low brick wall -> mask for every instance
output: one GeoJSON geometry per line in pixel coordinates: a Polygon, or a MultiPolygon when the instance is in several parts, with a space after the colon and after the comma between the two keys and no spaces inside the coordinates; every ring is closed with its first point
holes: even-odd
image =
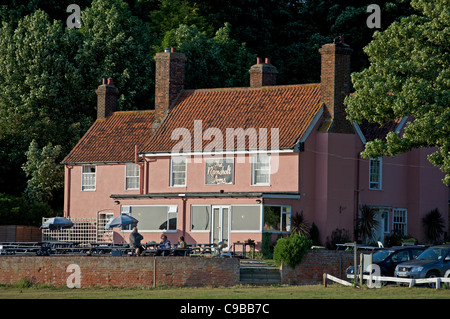
{"type": "Polygon", "coordinates": [[[304,257],[301,263],[293,269],[285,265],[282,265],[281,270],[281,279],[283,284],[315,284],[323,282],[323,273],[331,274],[336,277],[344,279],[345,277],[345,272],[346,268],[354,263],[354,256],[353,252],[338,251],[332,250],[310,250],[304,257]]]}
{"type": "Polygon", "coordinates": [[[0,256],[0,284],[14,284],[19,282],[24,278],[30,279],[37,284],[46,284],[54,286],[66,286],[69,276],[76,274],[70,265],[78,265],[80,273],[80,284],[82,288],[87,287],[117,286],[122,287],[163,285],[164,286],[233,286],[239,283],[240,268],[239,259],[221,258],[168,257],[150,257],[74,256],[0,256]]]}

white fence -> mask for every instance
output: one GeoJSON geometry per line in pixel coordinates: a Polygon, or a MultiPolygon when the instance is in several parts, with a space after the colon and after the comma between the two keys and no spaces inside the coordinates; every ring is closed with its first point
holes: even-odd
{"type": "MultiPolygon", "coordinates": [[[[68,229],[51,230],[47,229],[42,229],[42,241],[53,241],[76,242],[82,245],[86,245],[92,243],[112,242],[113,238],[113,230],[105,230],[104,226],[108,220],[103,218],[72,218],[71,220],[74,224],[74,226],[68,229]]],[[[43,223],[49,219],[47,218],[43,218],[43,223]]]]}
{"type": "MultiPolygon", "coordinates": [[[[368,287],[373,288],[377,288],[381,287],[381,282],[388,282],[405,283],[412,287],[417,284],[433,284],[437,289],[441,289],[441,283],[450,283],[450,277],[441,277],[418,279],[402,278],[383,276],[367,275],[363,275],[363,279],[367,280],[368,287]]],[[[347,286],[354,286],[355,284],[338,278],[328,274],[324,273],[323,276],[324,286],[327,287],[327,279],[347,286]]],[[[355,277],[352,275],[348,275],[350,279],[355,277]]]]}

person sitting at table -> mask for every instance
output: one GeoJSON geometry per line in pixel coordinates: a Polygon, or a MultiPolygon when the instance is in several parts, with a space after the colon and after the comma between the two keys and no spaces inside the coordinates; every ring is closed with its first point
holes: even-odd
{"type": "MultiPolygon", "coordinates": [[[[176,247],[176,249],[186,249],[187,247],[184,237],[185,236],[180,236],[179,239],[178,243],[176,247]]],[[[181,250],[176,250],[174,254],[176,256],[186,256],[185,251],[181,250]]]]}
{"type": "Polygon", "coordinates": [[[161,234],[161,241],[157,250],[155,254],[157,256],[162,256],[160,255],[167,256],[170,254],[170,250],[171,244],[169,240],[167,240],[167,236],[163,234],[162,236],[161,234]]]}
{"type": "Polygon", "coordinates": [[[130,247],[132,247],[135,251],[137,256],[141,256],[144,250],[145,250],[141,243],[141,241],[143,238],[143,237],[138,231],[137,227],[134,227],[131,233],[130,234],[129,241],[130,247]]]}

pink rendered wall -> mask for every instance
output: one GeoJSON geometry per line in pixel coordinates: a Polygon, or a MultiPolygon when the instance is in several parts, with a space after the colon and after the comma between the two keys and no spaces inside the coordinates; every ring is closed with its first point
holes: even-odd
{"type": "Polygon", "coordinates": [[[117,216],[120,212],[120,208],[114,204],[114,200],[110,198],[110,194],[138,194],[139,190],[125,190],[125,164],[104,164],[100,165],[96,165],[96,187],[95,191],[81,191],[81,173],[82,165],[65,166],[65,197],[64,212],[65,216],[69,216],[75,218],[96,218],[98,212],[114,212],[117,216]]]}
{"type": "MultiPolygon", "coordinates": [[[[256,198],[211,198],[197,199],[189,198],[183,207],[182,198],[134,199],[119,199],[120,204],[115,204],[115,199],[110,198],[111,194],[139,194],[138,190],[129,191],[125,190],[125,164],[105,164],[97,166],[95,191],[81,191],[81,165],[66,166],[65,171],[66,184],[64,209],[65,215],[74,218],[96,218],[99,212],[110,212],[118,217],[122,205],[178,205],[177,232],[166,232],[171,242],[177,242],[179,236],[185,234],[187,243],[210,243],[210,232],[190,232],[190,205],[195,204],[218,205],[256,205],[256,198]]],[[[274,191],[281,192],[298,190],[298,153],[279,154],[278,161],[272,154],[271,161],[271,168],[277,171],[270,177],[270,186],[251,186],[252,166],[247,155],[244,163],[239,163],[235,158],[235,168],[234,185],[205,185],[205,163],[188,163],[187,170],[187,187],[170,187],[170,159],[166,157],[159,157],[151,159],[145,164],[145,175],[144,187],[145,193],[176,193],[199,192],[218,192],[222,189],[226,192],[261,192],[274,191]]],[[[261,244],[261,232],[230,232],[230,242],[246,240],[250,238],[261,244]]],[[[144,241],[160,241],[161,232],[143,232],[144,241]]],[[[115,242],[128,241],[129,232],[115,231],[115,242]]]]}
{"type": "MultiPolygon", "coordinates": [[[[235,169],[234,176],[234,184],[205,185],[205,162],[197,163],[192,159],[187,165],[187,180],[186,187],[170,187],[170,161],[169,157],[156,157],[152,158],[148,165],[148,180],[150,184],[146,187],[147,193],[184,192],[217,192],[221,190],[225,192],[263,192],[274,191],[279,192],[294,191],[298,191],[298,153],[288,153],[284,154],[275,154],[271,156],[271,171],[277,171],[270,176],[270,186],[252,186],[252,165],[247,154],[243,163],[239,163],[235,157],[234,164],[235,169]]],[[[207,159],[213,157],[204,156],[207,159]]]]}
{"type": "Polygon", "coordinates": [[[301,201],[305,216],[309,223],[313,222],[318,226],[321,242],[324,246],[328,237],[336,229],[347,229],[352,236],[354,226],[356,173],[357,137],[353,134],[324,133],[314,130],[305,144],[305,153],[300,155],[300,165],[305,165],[300,170],[301,174],[300,181],[300,192],[303,196],[301,201]]]}
{"type": "MultiPolygon", "coordinates": [[[[407,215],[407,230],[409,234],[421,241],[425,240],[422,224],[422,219],[431,209],[438,208],[445,221],[445,229],[448,230],[448,208],[447,204],[448,198],[448,188],[442,183],[443,173],[429,162],[426,156],[433,151],[429,149],[416,149],[407,153],[399,155],[393,158],[389,157],[383,157],[382,172],[382,190],[369,190],[369,159],[361,159],[360,163],[361,167],[360,184],[360,204],[364,204],[376,206],[386,206],[396,208],[404,208],[408,210],[407,215]]],[[[389,222],[390,227],[392,230],[392,213],[389,222]]]]}

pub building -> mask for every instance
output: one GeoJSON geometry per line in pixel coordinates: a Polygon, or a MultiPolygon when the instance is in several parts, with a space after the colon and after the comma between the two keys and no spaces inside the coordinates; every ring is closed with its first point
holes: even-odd
{"type": "Polygon", "coordinates": [[[317,225],[322,245],[336,229],[347,230],[353,237],[361,204],[375,208],[380,227],[376,231],[378,241],[396,231],[422,239],[421,219],[430,209],[439,208],[447,224],[449,191],[441,182],[443,174],[425,159],[431,150],[419,149],[391,158],[364,159],[359,155],[367,141],[385,136],[390,130],[400,134],[408,118],[398,119],[381,127],[372,123],[355,124],[347,121],[343,100],[350,91],[350,60],[352,49],[343,42],[324,45],[321,49],[321,82],[312,84],[276,85],[278,71],[269,59],[258,59],[250,69],[250,87],[184,90],[186,55],[173,49],[156,54],[155,109],[138,111],[116,111],[120,87],[116,89],[112,79],[104,79],[97,91],[97,119],[63,161],[65,168],[65,191],[64,216],[74,221],[91,221],[96,241],[128,242],[130,228],[105,230],[103,225],[120,214],[128,214],[137,219],[139,232],[144,236],[144,242],[158,241],[163,232],[173,244],[183,235],[188,244],[223,242],[228,245],[253,239],[259,250],[264,232],[270,232],[275,237],[290,234],[292,218],[301,213],[307,223],[317,225]]]}

